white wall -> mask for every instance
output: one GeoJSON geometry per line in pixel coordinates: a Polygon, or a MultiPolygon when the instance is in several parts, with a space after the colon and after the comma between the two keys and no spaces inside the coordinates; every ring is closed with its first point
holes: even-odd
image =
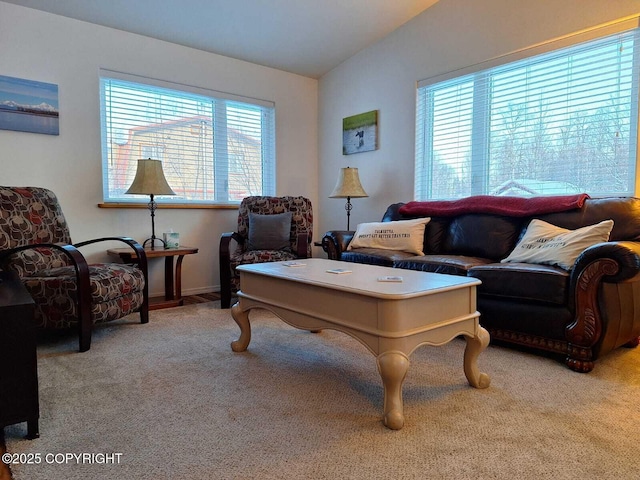
{"type": "MultiPolygon", "coordinates": [[[[102,209],[97,206],[102,200],[101,154],[99,115],[99,69],[104,68],[246,96],[274,101],[276,105],[277,131],[277,195],[306,195],[316,206],[318,197],[317,174],[317,81],[312,79],[124,32],[0,2],[0,74],[57,84],[59,88],[60,136],[53,136],[0,130],[0,185],[49,187],[59,196],[74,242],[109,235],[129,235],[141,242],[152,234],[148,209],[102,209]]],[[[199,255],[185,257],[183,267],[183,293],[197,293],[217,289],[219,285],[218,246],[221,233],[235,229],[238,210],[192,209],[159,209],[156,215],[156,234],[172,228],[180,234],[181,243],[200,248],[199,255]]],[[[150,262],[150,293],[155,296],[163,293],[163,262],[157,260],[150,262]]],[[[90,254],[92,260],[108,259],[101,251],[90,254]]],[[[315,240],[322,238],[316,229],[315,240]]]]}
{"type": "MultiPolygon", "coordinates": [[[[339,168],[346,166],[358,167],[363,185],[371,197],[353,200],[352,227],[359,222],[379,220],[389,203],[412,200],[413,192],[416,81],[421,80],[576,31],[640,12],[638,0],[603,1],[599,0],[442,0],[373,46],[360,52],[320,79],[315,80],[208,53],[0,2],[0,74],[53,83],[59,86],[61,115],[59,137],[0,130],[0,185],[37,185],[53,189],[59,195],[75,241],[111,234],[127,234],[141,241],[150,235],[148,210],[97,208],[102,198],[98,90],[98,69],[104,68],[275,101],[277,110],[278,194],[304,194],[313,200],[315,217],[314,238],[318,241],[326,230],[346,227],[344,200],[327,198],[334,187],[339,168]],[[379,110],[379,150],[347,156],[342,156],[342,118],[371,110],[379,110]]],[[[162,210],[157,211],[157,233],[171,228],[180,232],[182,243],[199,247],[200,254],[185,258],[183,286],[185,292],[192,293],[218,288],[217,250],[220,233],[235,229],[236,210],[162,210]]],[[[151,293],[162,293],[162,262],[152,262],[151,293]]]]}
{"type": "Polygon", "coordinates": [[[416,81],[451,71],[587,28],[640,12],[640,2],[633,0],[602,1],[595,0],[441,0],[433,6],[373,46],[362,51],[321,78],[319,82],[319,162],[320,168],[318,209],[324,213],[318,224],[320,231],[346,228],[346,218],[343,199],[327,199],[334,186],[339,169],[346,166],[357,167],[368,198],[352,200],[351,229],[359,222],[379,221],[388,204],[413,200],[416,81]],[[379,110],[379,147],[378,151],[342,156],[342,118],[371,110],[379,110]]]}

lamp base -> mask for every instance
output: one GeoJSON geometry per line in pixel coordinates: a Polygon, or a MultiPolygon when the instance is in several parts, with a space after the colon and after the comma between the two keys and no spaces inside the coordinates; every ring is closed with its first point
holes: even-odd
{"type": "Polygon", "coordinates": [[[154,235],[151,235],[153,236],[145,240],[143,244],[143,248],[146,248],[148,243],[151,245],[148,247],[152,250],[155,250],[155,245],[156,241],[160,242],[162,245],[163,249],[167,249],[166,243],[163,239],[159,238],[154,235]]]}
{"type": "Polygon", "coordinates": [[[347,218],[347,231],[350,231],[350,216],[352,208],[352,205],[350,201],[350,197],[347,197],[347,201],[345,207],[347,218]]]}

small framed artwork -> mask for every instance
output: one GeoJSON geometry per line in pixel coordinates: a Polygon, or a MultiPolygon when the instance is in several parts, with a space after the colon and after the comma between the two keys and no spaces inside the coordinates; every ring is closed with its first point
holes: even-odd
{"type": "Polygon", "coordinates": [[[58,85],[0,75],[0,129],[54,135],[59,135],[58,85]]]}
{"type": "Polygon", "coordinates": [[[344,118],[343,121],[343,155],[347,155],[374,150],[378,149],[378,111],[376,110],[344,118]]]}

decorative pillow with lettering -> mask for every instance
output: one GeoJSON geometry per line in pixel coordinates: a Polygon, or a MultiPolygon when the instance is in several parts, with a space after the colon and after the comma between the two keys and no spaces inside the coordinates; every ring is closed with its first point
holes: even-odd
{"type": "Polygon", "coordinates": [[[349,250],[360,248],[375,248],[402,251],[419,255],[423,255],[424,235],[425,228],[430,219],[429,217],[412,220],[405,220],[386,222],[376,222],[359,224],[353,238],[346,249],[349,250]]]}
{"type": "Polygon", "coordinates": [[[608,241],[614,224],[613,220],[606,220],[594,225],[587,226],[574,230],[561,228],[538,219],[534,219],[530,222],[524,235],[509,256],[500,262],[519,262],[555,265],[566,270],[572,269],[578,256],[587,248],[595,244],[608,241]]]}

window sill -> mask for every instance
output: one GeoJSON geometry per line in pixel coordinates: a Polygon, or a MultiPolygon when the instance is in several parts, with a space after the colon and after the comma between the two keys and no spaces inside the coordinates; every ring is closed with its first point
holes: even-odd
{"type": "MultiPolygon", "coordinates": [[[[240,204],[198,204],[176,203],[156,203],[156,208],[159,209],[238,209],[240,204]]],[[[148,203],[126,203],[111,202],[107,203],[99,203],[98,208],[141,208],[148,209],[148,203]]]]}

